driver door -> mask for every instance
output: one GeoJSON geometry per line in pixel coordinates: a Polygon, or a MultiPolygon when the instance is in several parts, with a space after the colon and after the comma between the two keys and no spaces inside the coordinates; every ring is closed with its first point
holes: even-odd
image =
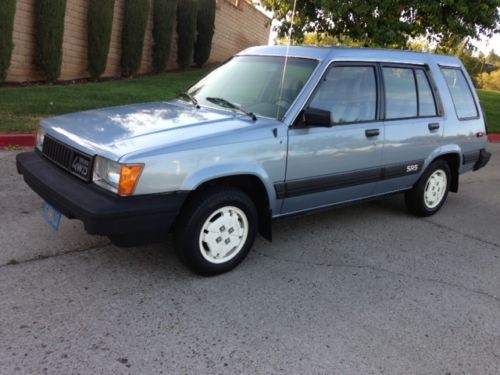
{"type": "Polygon", "coordinates": [[[331,112],[331,126],[327,127],[314,124],[300,124],[290,127],[288,134],[288,159],[285,182],[281,190],[284,201],[281,214],[291,214],[359,199],[371,196],[381,175],[382,152],[384,139],[384,130],[383,123],[380,119],[380,107],[378,89],[377,65],[368,63],[342,63],[332,65],[319,84],[305,108],[313,108],[331,112]]]}

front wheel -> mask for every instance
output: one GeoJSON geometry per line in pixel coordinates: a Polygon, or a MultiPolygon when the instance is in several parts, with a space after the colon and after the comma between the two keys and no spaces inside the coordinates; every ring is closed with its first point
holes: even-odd
{"type": "Polygon", "coordinates": [[[446,200],[449,189],[449,184],[451,180],[451,174],[449,166],[447,162],[443,160],[437,160],[429,166],[413,189],[409,191],[405,194],[405,199],[408,210],[418,216],[430,216],[437,212],[442,207],[446,200]]]}
{"type": "Polygon", "coordinates": [[[198,274],[209,276],[226,272],[237,266],[247,255],[256,237],[258,216],[256,207],[252,200],[245,194],[238,190],[227,187],[213,187],[202,193],[198,193],[189,201],[181,214],[176,226],[175,235],[176,251],[181,261],[198,274]]]}

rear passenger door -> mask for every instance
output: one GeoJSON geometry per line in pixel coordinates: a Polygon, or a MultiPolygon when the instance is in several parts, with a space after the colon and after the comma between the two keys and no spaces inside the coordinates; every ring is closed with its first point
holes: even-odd
{"type": "Polygon", "coordinates": [[[380,166],[382,159],[383,137],[383,124],[379,117],[380,113],[379,102],[379,84],[377,74],[377,65],[370,63],[334,63],[327,71],[303,109],[310,108],[331,112],[332,127],[323,127],[312,124],[304,126],[300,117],[289,130],[286,181],[277,188],[279,197],[285,198],[281,214],[286,214],[324,207],[338,203],[367,197],[371,195],[380,176],[380,166]]]}
{"type": "Polygon", "coordinates": [[[424,66],[380,64],[380,69],[384,94],[383,98],[384,102],[383,107],[385,122],[385,141],[383,153],[384,172],[382,181],[377,186],[376,193],[381,194],[400,190],[411,187],[417,180],[423,167],[424,162],[433,151],[441,145],[443,133],[443,120],[435,88],[429,72],[424,66]]]}

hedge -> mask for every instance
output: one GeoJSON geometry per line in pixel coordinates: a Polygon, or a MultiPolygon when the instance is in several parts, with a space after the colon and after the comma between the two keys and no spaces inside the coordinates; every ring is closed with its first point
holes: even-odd
{"type": "Polygon", "coordinates": [[[122,52],[121,61],[122,75],[128,77],[136,73],[140,67],[142,59],[145,34],[149,11],[149,0],[125,0],[124,7],[125,7],[123,23],[122,40],[122,52]]]}
{"type": "Polygon", "coordinates": [[[171,43],[176,16],[177,8],[177,0],[154,0],[153,23],[153,65],[155,72],[160,72],[166,69],[171,48],[171,43]]]}
{"type": "Polygon", "coordinates": [[[197,8],[198,4],[197,0],[181,0],[178,6],[177,17],[177,32],[178,36],[177,43],[178,50],[177,59],[178,64],[181,69],[186,69],[193,63],[193,51],[196,38],[197,18],[197,8]]]}
{"type": "Polygon", "coordinates": [[[36,0],[35,5],[35,63],[45,76],[48,81],[53,81],[57,80],[60,74],[62,59],[62,47],[64,28],[64,20],[66,8],[66,0],[36,0]]]}
{"type": "Polygon", "coordinates": [[[201,67],[208,61],[212,47],[212,41],[214,33],[215,25],[216,4],[216,0],[199,0],[197,19],[197,37],[194,52],[194,60],[197,66],[201,67]]]}
{"type": "Polygon", "coordinates": [[[16,7],[16,0],[3,0],[0,9],[0,82],[4,81],[6,77],[6,72],[10,65],[13,46],[12,38],[14,18],[16,7]]]}
{"type": "Polygon", "coordinates": [[[88,27],[88,71],[91,77],[96,79],[104,73],[106,67],[110,46],[113,18],[115,0],[90,0],[87,19],[88,27]]]}

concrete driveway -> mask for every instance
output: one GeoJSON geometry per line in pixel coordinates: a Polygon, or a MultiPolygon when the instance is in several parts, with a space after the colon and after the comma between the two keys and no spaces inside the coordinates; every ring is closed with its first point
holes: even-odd
{"type": "Polygon", "coordinates": [[[451,194],[443,210],[431,218],[419,219],[407,214],[401,196],[306,217],[275,223],[273,244],[259,238],[249,257],[234,272],[213,278],[201,278],[187,271],[174,257],[171,243],[155,246],[121,249],[111,246],[106,239],[87,236],[79,223],[64,220],[57,234],[39,217],[40,199],[26,187],[15,171],[13,152],[0,152],[0,307],[0,374],[98,374],[102,373],[171,374],[499,374],[500,367],[500,144],[489,145],[494,154],[488,168],[462,177],[459,194],[451,194]]]}

